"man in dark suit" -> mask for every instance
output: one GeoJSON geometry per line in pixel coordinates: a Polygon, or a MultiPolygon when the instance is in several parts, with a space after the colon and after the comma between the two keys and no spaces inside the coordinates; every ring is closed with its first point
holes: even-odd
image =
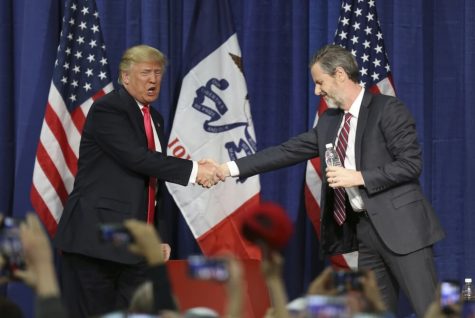
{"type": "Polygon", "coordinates": [[[326,172],[321,191],[321,247],[326,254],[340,254],[358,250],[358,267],[374,270],[384,301],[390,310],[396,311],[399,289],[404,290],[418,316],[422,316],[434,297],[437,281],[431,246],[444,237],[444,233],[432,208],[422,193],[418,178],[421,172],[422,160],[413,118],[403,103],[394,97],[372,94],[358,84],[358,66],[350,52],[336,45],[329,45],[320,50],[311,61],[311,72],[315,85],[315,94],[325,99],[329,107],[319,120],[316,127],[277,146],[265,149],[255,154],[220,166],[225,175],[246,177],[298,163],[319,156],[324,156],[326,144],[331,143],[343,147],[341,159],[345,167],[327,167],[325,160],[321,160],[321,169],[326,172]],[[338,190],[342,193],[342,200],[338,199],[338,190]],[[341,213],[337,214],[339,204],[341,213]]]}
{"type": "Polygon", "coordinates": [[[157,225],[165,212],[155,205],[159,203],[164,181],[185,185],[196,182],[208,186],[218,181],[216,175],[217,168],[210,163],[199,163],[167,156],[163,130],[163,118],[149,105],[159,97],[161,80],[165,70],[166,58],[160,51],[145,45],[139,45],[128,49],[122,57],[119,68],[119,82],[123,86],[96,101],[92,106],[88,114],[81,139],[77,173],[73,190],[68,199],[54,239],[54,245],[62,251],[62,293],[72,316],[83,317],[97,315],[118,309],[126,308],[136,287],[144,281],[146,265],[143,259],[130,253],[124,248],[116,248],[99,240],[99,223],[121,223],[127,219],[136,219],[157,225]]]}

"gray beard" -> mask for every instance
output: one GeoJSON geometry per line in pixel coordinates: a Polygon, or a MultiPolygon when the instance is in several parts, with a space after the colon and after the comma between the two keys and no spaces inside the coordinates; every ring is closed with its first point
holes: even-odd
{"type": "Polygon", "coordinates": [[[336,109],[340,108],[339,105],[336,104],[334,100],[329,98],[325,98],[325,101],[328,107],[328,108],[332,109],[336,109]]]}

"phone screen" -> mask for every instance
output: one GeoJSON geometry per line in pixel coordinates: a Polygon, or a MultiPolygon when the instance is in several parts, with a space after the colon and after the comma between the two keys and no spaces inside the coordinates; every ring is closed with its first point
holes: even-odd
{"type": "Polygon", "coordinates": [[[227,268],[227,264],[225,260],[217,258],[208,258],[204,256],[200,255],[193,255],[188,257],[188,271],[190,276],[197,279],[209,280],[224,281],[229,278],[229,273],[227,268]]]}
{"type": "Polygon", "coordinates": [[[21,241],[19,235],[19,225],[20,221],[15,219],[9,218],[7,216],[4,220],[2,225],[0,229],[0,252],[5,261],[5,265],[2,269],[2,275],[9,276],[11,277],[13,273],[16,269],[23,269],[25,265],[23,250],[21,241]]]}
{"type": "Polygon", "coordinates": [[[458,282],[454,281],[443,281],[440,286],[440,293],[441,297],[440,300],[441,306],[442,308],[459,303],[461,299],[460,290],[460,285],[458,282]]]}
{"type": "Polygon", "coordinates": [[[304,317],[313,318],[340,317],[347,317],[347,306],[346,308],[347,298],[344,296],[334,296],[312,295],[308,295],[307,298],[307,315],[304,317]]]}
{"type": "Polygon", "coordinates": [[[100,240],[104,242],[110,242],[118,246],[127,245],[133,241],[132,237],[128,230],[122,224],[118,223],[108,223],[100,225],[99,232],[100,240]]]}

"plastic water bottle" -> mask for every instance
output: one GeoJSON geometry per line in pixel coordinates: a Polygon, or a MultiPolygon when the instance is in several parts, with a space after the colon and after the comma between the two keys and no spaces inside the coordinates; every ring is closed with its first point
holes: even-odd
{"type": "Polygon", "coordinates": [[[328,143],[327,145],[326,143],[325,159],[326,165],[329,166],[342,166],[340,159],[338,155],[338,154],[334,148],[332,143],[328,143]]]}
{"type": "Polygon", "coordinates": [[[464,301],[468,301],[473,300],[475,299],[475,297],[472,284],[472,279],[470,278],[465,278],[464,283],[462,290],[462,297],[464,301]]]}

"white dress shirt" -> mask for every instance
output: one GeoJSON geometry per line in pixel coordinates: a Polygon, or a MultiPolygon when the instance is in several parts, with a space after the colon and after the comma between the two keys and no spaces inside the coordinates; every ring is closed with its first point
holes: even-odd
{"type": "MultiPolygon", "coordinates": [[[[344,163],[344,167],[347,169],[356,171],[355,150],[355,142],[357,125],[359,113],[365,89],[363,87],[355,100],[354,100],[348,112],[352,115],[350,121],[350,127],[349,132],[348,141],[344,163]]],[[[345,188],[351,205],[354,211],[357,212],[365,210],[364,204],[361,195],[360,195],[358,187],[349,187],[345,188]]],[[[342,120],[335,142],[335,146],[338,142],[338,136],[344,124],[344,120],[342,120]]]]}

